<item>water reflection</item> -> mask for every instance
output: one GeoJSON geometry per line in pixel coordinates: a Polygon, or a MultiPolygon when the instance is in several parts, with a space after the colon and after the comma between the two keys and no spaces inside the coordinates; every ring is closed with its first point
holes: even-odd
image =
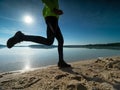
{"type": "MultiPolygon", "coordinates": [[[[57,48],[45,49],[40,49],[25,47],[15,47],[11,49],[6,48],[0,49],[0,72],[2,72],[18,70],[28,71],[32,69],[33,68],[42,67],[44,66],[57,64],[58,60],[58,55],[57,48]]],[[[69,62],[67,63],[71,62],[83,60],[94,58],[110,56],[113,56],[120,55],[120,50],[104,49],[95,49],[79,48],[64,48],[64,57],[65,61],[69,62]]]]}
{"type": "Polygon", "coordinates": [[[24,72],[29,71],[33,68],[30,67],[30,64],[26,64],[26,65],[23,69],[22,71],[24,72]]]}

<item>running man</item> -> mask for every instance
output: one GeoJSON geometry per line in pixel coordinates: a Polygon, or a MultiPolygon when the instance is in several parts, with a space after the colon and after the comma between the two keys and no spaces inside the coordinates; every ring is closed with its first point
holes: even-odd
{"type": "Polygon", "coordinates": [[[44,16],[47,27],[47,38],[46,38],[39,36],[26,35],[24,34],[20,31],[16,32],[16,34],[7,41],[7,46],[8,48],[12,48],[14,45],[23,41],[29,41],[41,44],[48,45],[52,45],[54,41],[54,38],[56,38],[58,42],[58,50],[59,58],[58,67],[63,68],[67,67],[71,67],[72,66],[68,64],[64,61],[63,52],[63,46],[64,40],[58,24],[59,16],[63,14],[63,11],[59,9],[59,7],[58,0],[42,0],[42,1],[44,5],[43,12],[43,16],[44,16]]]}

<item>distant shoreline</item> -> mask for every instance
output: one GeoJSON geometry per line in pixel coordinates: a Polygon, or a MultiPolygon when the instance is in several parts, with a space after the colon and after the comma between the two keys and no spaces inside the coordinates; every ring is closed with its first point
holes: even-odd
{"type": "MultiPolygon", "coordinates": [[[[94,44],[80,45],[65,45],[62,47],[67,48],[82,48],[95,49],[113,49],[120,50],[120,43],[108,43],[106,44],[94,44]]],[[[25,47],[36,48],[47,49],[56,48],[57,46],[58,45],[53,45],[49,46],[45,45],[30,45],[26,46],[22,45],[24,46],[14,46],[17,47],[25,47]]],[[[2,48],[6,47],[6,45],[0,45],[0,48],[2,48]]]]}

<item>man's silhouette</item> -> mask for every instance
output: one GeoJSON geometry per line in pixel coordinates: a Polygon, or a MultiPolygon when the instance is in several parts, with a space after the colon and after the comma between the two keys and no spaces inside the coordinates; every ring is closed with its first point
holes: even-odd
{"type": "Polygon", "coordinates": [[[64,14],[63,13],[62,10],[59,9],[59,7],[58,0],[42,0],[42,1],[44,4],[43,12],[43,16],[44,16],[47,27],[47,38],[46,38],[39,36],[24,35],[21,31],[16,32],[16,34],[7,41],[7,46],[8,48],[12,48],[14,45],[23,41],[29,41],[41,44],[48,45],[52,45],[54,41],[54,38],[56,38],[58,42],[58,50],[59,58],[58,67],[62,68],[66,67],[70,67],[72,66],[68,64],[64,61],[63,56],[63,46],[64,40],[62,34],[58,25],[59,14],[60,15],[64,14]]]}

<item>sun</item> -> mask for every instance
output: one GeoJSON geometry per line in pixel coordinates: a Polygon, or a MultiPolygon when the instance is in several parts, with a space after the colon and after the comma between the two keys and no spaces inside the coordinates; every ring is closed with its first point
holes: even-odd
{"type": "Polygon", "coordinates": [[[28,24],[34,23],[33,22],[33,18],[31,16],[27,15],[28,16],[24,16],[24,22],[28,24]]]}

